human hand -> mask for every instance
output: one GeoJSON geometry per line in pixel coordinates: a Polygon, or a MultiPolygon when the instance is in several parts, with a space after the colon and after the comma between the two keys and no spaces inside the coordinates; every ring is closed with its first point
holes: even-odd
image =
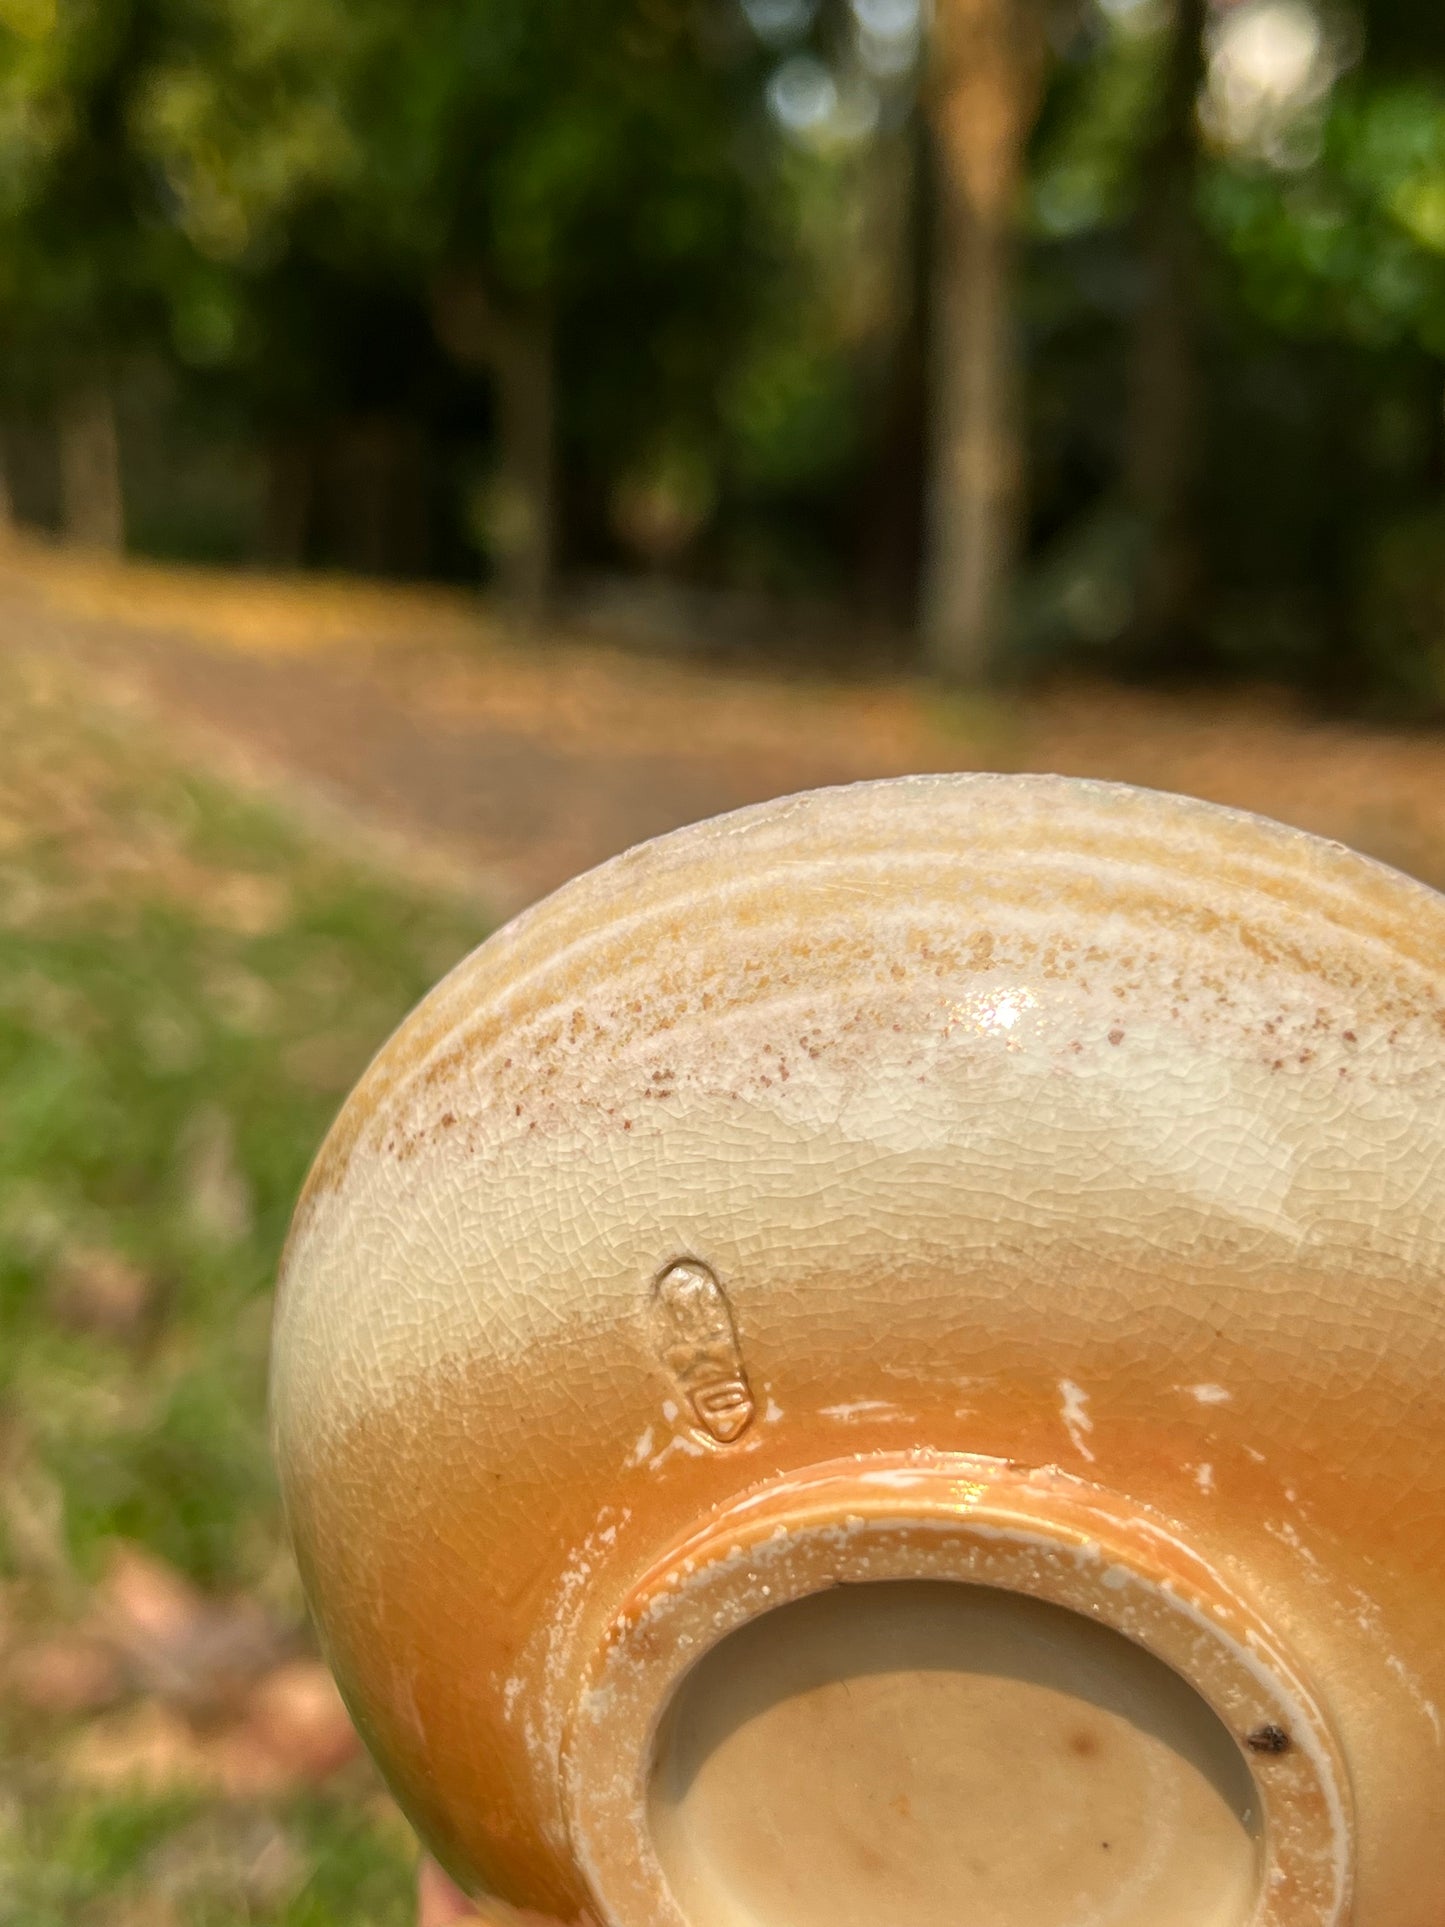
{"type": "Polygon", "coordinates": [[[480,1918],[470,1901],[433,1860],[423,1856],[419,1871],[418,1894],[418,1927],[450,1927],[454,1922],[476,1921],[480,1918]]]}
{"type": "MultiPolygon", "coordinates": [[[[419,1870],[418,1895],[418,1927],[461,1927],[461,1923],[473,1923],[473,1927],[564,1927],[564,1923],[529,1910],[519,1910],[500,1900],[472,1901],[457,1887],[434,1861],[424,1855],[419,1870]]],[[[570,1927],[593,1927],[584,1914],[570,1927]]]]}

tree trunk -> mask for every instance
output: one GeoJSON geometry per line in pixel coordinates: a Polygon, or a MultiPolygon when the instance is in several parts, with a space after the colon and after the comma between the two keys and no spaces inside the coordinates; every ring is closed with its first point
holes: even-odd
{"type": "Polygon", "coordinates": [[[19,525],[11,479],[11,468],[12,460],[9,435],[0,430],[0,544],[7,543],[18,534],[19,525]]]}
{"type": "Polygon", "coordinates": [[[1168,650],[1175,666],[1187,666],[1201,656],[1199,615],[1200,567],[1196,505],[1201,407],[1197,331],[1199,237],[1194,205],[1197,166],[1196,105],[1203,78],[1207,0],[1177,0],[1156,136],[1146,157],[1139,231],[1146,280],[1133,343],[1124,479],[1126,495],[1142,527],[1143,541],[1128,640],[1134,655],[1156,658],[1168,650]]]}
{"type": "Polygon", "coordinates": [[[502,552],[506,559],[505,585],[512,598],[529,613],[540,614],[551,595],[555,569],[556,481],[554,466],[554,373],[550,332],[538,327],[514,330],[495,358],[501,455],[502,514],[506,517],[502,552]]]}
{"type": "Polygon", "coordinates": [[[930,93],[935,150],[936,209],[930,326],[931,438],[921,615],[927,661],[937,673],[956,683],[982,683],[998,670],[1011,580],[1019,545],[1024,461],[1012,285],[1014,207],[1037,103],[1042,47],[1032,0],[936,0],[930,93]]]}
{"type": "Polygon", "coordinates": [[[541,615],[554,589],[557,541],[554,351],[550,325],[539,313],[525,318],[502,312],[476,277],[465,276],[440,284],[433,292],[433,317],[439,340],[459,365],[488,374],[495,386],[499,460],[487,510],[487,533],[504,594],[529,616],[541,615]]]}
{"type": "Polygon", "coordinates": [[[888,291],[861,367],[870,401],[873,460],[859,490],[854,545],[858,601],[866,620],[901,638],[916,625],[927,432],[926,328],[928,223],[927,156],[921,116],[911,116],[903,127],[882,136],[864,187],[869,199],[860,250],[884,280],[888,291]]]}
{"type": "Polygon", "coordinates": [[[315,531],[317,504],[318,454],[314,435],[298,434],[274,434],[266,444],[263,520],[261,542],[263,560],[271,567],[299,571],[308,560],[315,531]]]}
{"type": "Polygon", "coordinates": [[[428,513],[425,439],[417,424],[404,414],[376,412],[345,417],[334,423],[326,446],[318,524],[324,558],[348,570],[374,576],[422,575],[427,561],[428,513]]]}
{"type": "Polygon", "coordinates": [[[118,430],[113,395],[101,379],[90,379],[71,388],[62,399],[58,426],[63,536],[75,547],[114,555],[124,551],[124,511],[118,430]]]}

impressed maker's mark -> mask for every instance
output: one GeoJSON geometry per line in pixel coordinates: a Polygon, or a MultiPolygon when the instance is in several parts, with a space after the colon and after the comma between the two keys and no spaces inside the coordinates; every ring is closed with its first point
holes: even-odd
{"type": "Polygon", "coordinates": [[[755,1409],[730,1304],[720,1282],[705,1264],[689,1259],[672,1263],[658,1277],[653,1287],[652,1318],[660,1354],[700,1426],[721,1444],[739,1439],[753,1418],[755,1409]]]}

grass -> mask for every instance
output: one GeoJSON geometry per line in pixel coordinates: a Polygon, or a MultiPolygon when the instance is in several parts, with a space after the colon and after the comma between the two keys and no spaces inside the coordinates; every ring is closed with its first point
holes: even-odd
{"type": "Polygon", "coordinates": [[[182,1796],[78,1798],[53,1789],[47,1799],[32,1797],[0,1831],[0,1919],[20,1927],[70,1927],[77,1922],[130,1927],[177,1921],[196,1927],[415,1927],[414,1856],[398,1827],[380,1822],[364,1803],[341,1795],[297,1797],[262,1815],[182,1796]],[[255,1861],[269,1853],[285,1885],[284,1893],[268,1903],[266,1876],[253,1877],[255,1861]]]}
{"type": "MultiPolygon", "coordinates": [[[[301,1616],[295,1580],[282,1540],[263,1424],[270,1290],[294,1194],[331,1115],[369,1056],[426,987],[485,933],[477,911],[411,890],[319,844],[272,812],[173,760],[153,728],[97,705],[60,668],[20,658],[0,660],[0,1581],[26,1615],[62,1619],[83,1610],[114,1540],[135,1541],[209,1589],[246,1589],[279,1615],[301,1616]]],[[[203,1796],[94,1795],[66,1779],[64,1721],[37,1721],[0,1706],[0,1922],[31,1927],[171,1920],[208,1927],[394,1924],[407,1920],[411,1851],[362,1774],[267,1809],[292,1875],[270,1898],[162,1875],[169,1860],[226,1825],[261,1824],[203,1796]],[[149,1887],[169,1878],[171,1898],[136,1913],[149,1887]]]]}

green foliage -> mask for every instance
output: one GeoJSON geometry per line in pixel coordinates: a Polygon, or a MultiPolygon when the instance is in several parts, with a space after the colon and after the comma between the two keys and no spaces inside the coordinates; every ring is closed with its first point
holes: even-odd
{"type": "Polygon", "coordinates": [[[737,474],[745,483],[767,492],[782,491],[832,473],[852,448],[856,427],[850,371],[839,353],[827,358],[806,341],[764,336],[737,372],[727,398],[726,427],[734,447],[737,474]]]}
{"type": "Polygon", "coordinates": [[[1357,82],[1342,91],[1329,116],[1319,159],[1296,179],[1284,181],[1265,171],[1217,167],[1209,178],[1206,207],[1212,226],[1238,266],[1240,293],[1269,324],[1290,334],[1318,339],[1344,338],[1371,349],[1407,342],[1434,356],[1445,356],[1445,84],[1419,81],[1371,88],[1357,82]]]}
{"type": "MultiPolygon", "coordinates": [[[[1445,704],[1439,643],[1445,563],[1438,506],[1445,444],[1445,40],[1424,13],[1377,0],[1357,9],[1289,0],[1275,10],[1298,37],[1298,93],[1242,99],[1224,67],[1223,34],[1272,0],[1214,12],[1191,191],[1189,366],[1196,667],[1293,683],[1331,702],[1422,715],[1445,704]]],[[[1032,328],[1036,538],[1019,597],[1018,645],[1028,660],[1118,662],[1139,540],[1117,492],[1126,464],[1140,312],[1155,270],[1142,217],[1161,62],[1172,30],[1169,12],[1143,0],[1082,37],[1061,67],[1040,131],[1029,188],[1028,317],[1032,328]]],[[[1132,666],[1170,669],[1169,637],[1150,638],[1152,653],[1132,666]]]]}
{"type": "Polygon", "coordinates": [[[1027,214],[1038,232],[1049,237],[1077,236],[1126,219],[1137,197],[1139,157],[1155,119],[1167,38],[1164,32],[1134,29],[1101,31],[1089,52],[1069,65],[1060,78],[1041,127],[1028,186],[1027,214]]]}
{"type": "Polygon", "coordinates": [[[1436,713],[1445,702],[1445,506],[1432,505],[1388,522],[1369,553],[1361,606],[1364,642],[1383,686],[1405,714],[1436,713]]]}
{"type": "Polygon", "coordinates": [[[77,775],[49,769],[62,717],[10,690],[31,740],[10,744],[8,786],[23,809],[43,782],[70,781],[69,824],[29,840],[7,860],[0,937],[0,1193],[0,1393],[21,1416],[38,1471],[64,1494],[66,1551],[87,1572],[105,1539],[134,1538],[207,1583],[253,1579],[276,1533],[270,1468],[261,1427],[270,1284],[297,1187],[337,1100],[387,1033],[438,973],[482,934],[476,920],[370,880],[308,848],[264,812],[207,785],[131,760],[113,768],[114,745],[96,735],[77,775]],[[75,1247],[113,1253],[153,1282],[156,1310],[143,1355],[105,1335],[53,1321],[54,1278],[75,1247]]]}
{"type": "MultiPolygon", "coordinates": [[[[76,683],[8,657],[0,677],[0,1288],[0,1433],[6,1457],[0,1577],[70,1613],[116,1538],[138,1542],[207,1586],[258,1588],[276,1611],[298,1614],[269,1462],[264,1415],[270,1291],[295,1193],[337,1103],[378,1045],[435,978],[484,934],[480,917],[327,853],[267,808],[176,769],[155,737],[91,709],[76,683]],[[120,1319],[86,1297],[118,1269],[141,1296],[120,1319]]],[[[33,1927],[82,1927],[141,1894],[174,1896],[178,1918],[212,1927],[405,1927],[414,1913],[414,1854],[399,1823],[368,1808],[375,1784],[360,1764],[326,1790],[261,1806],[84,1789],[66,1772],[66,1738],[7,1704],[0,1728],[0,1918],[33,1927]]]]}
{"type": "Polygon", "coordinates": [[[5,1918],[33,1927],[76,1927],[99,1918],[157,1918],[161,1900],[140,1901],[137,1915],[124,1912],[128,1894],[173,1894],[183,1911],[163,1917],[184,1919],[192,1927],[413,1927],[415,1916],[415,1859],[396,1830],[383,1831],[354,1805],[314,1796],[284,1803],[274,1817],[212,1811],[198,1797],[82,1796],[57,1792],[0,1818],[0,1888],[4,1891],[5,1918]],[[274,1891],[246,1878],[246,1862],[259,1848],[281,1872],[274,1891]]]}
{"type": "MultiPolygon", "coordinates": [[[[880,475],[917,495],[927,448],[919,303],[930,172],[917,129],[919,68],[879,69],[843,0],[755,32],[732,0],[441,0],[420,12],[395,0],[2,0],[0,21],[0,407],[41,408],[93,377],[161,365],[193,432],[255,447],[255,466],[326,499],[299,553],[335,565],[368,560],[344,528],[369,516],[364,445],[379,425],[417,456],[391,488],[436,526],[401,566],[471,572],[506,495],[499,341],[545,342],[555,364],[565,559],[587,568],[629,560],[736,579],[823,582],[846,599],[867,562],[880,475]],[[834,79],[838,108],[824,126],[783,128],[767,84],[798,59],[834,79]],[[480,295],[488,320],[462,341],[445,321],[456,288],[480,295]]],[[[1445,29],[1412,0],[1245,0],[1213,11],[1191,177],[1198,623],[1215,668],[1427,698],[1421,641],[1385,646],[1401,530],[1431,527],[1442,465],[1439,389],[1445,386],[1445,29]],[[1303,48],[1294,81],[1230,106],[1226,32],[1275,6],[1274,46],[1303,48]],[[1434,424],[1405,436],[1380,427],[1404,405],[1434,424]],[[1349,423],[1329,422],[1338,383],[1351,395],[1349,423]]],[[[1016,631],[1029,660],[1111,661],[1148,548],[1121,510],[1139,317],[1157,273],[1145,211],[1178,11],[1163,0],[1076,0],[1049,10],[1052,49],[1020,213],[1020,318],[1030,410],[1031,507],[1016,631]]],[[[221,531],[191,531],[152,501],[135,523],[143,539],[234,555],[256,545],[259,509],[221,531]]],[[[1168,667],[1169,639],[1134,639],[1134,661],[1168,667]]],[[[904,512],[903,570],[918,561],[904,512]]]]}

